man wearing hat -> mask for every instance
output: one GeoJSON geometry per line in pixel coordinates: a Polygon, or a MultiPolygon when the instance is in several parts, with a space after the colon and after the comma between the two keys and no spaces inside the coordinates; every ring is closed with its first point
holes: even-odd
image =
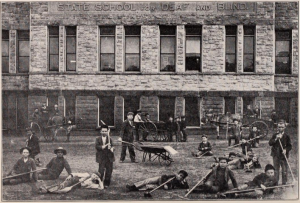
{"type": "Polygon", "coordinates": [[[181,141],[183,142],[186,142],[187,140],[187,136],[188,136],[186,132],[186,125],[185,116],[181,116],[180,129],[181,133],[182,131],[183,137],[181,141]]]}
{"type": "Polygon", "coordinates": [[[63,156],[67,154],[66,150],[61,147],[58,147],[58,148],[54,150],[54,152],[57,156],[51,159],[51,160],[47,165],[46,167],[47,169],[41,172],[38,176],[39,179],[42,180],[53,180],[57,179],[63,170],[65,168],[69,176],[68,175],[67,179],[71,179],[72,175],[71,173],[72,173],[70,166],[68,162],[63,156]]]}
{"type": "Polygon", "coordinates": [[[196,153],[192,152],[192,156],[199,157],[203,155],[208,156],[212,156],[213,154],[211,150],[212,150],[212,146],[211,146],[210,142],[207,141],[207,137],[206,135],[202,135],[202,141],[199,145],[198,148],[198,152],[196,153]]]}
{"type": "Polygon", "coordinates": [[[286,125],[285,120],[279,120],[278,122],[277,133],[275,133],[269,141],[269,145],[272,146],[271,153],[272,158],[273,156],[273,163],[275,170],[277,180],[279,180],[279,176],[280,166],[282,170],[282,183],[283,185],[287,183],[288,178],[287,169],[288,166],[287,162],[287,158],[289,158],[289,152],[291,151],[292,147],[291,141],[289,135],[285,133],[285,131],[286,125]],[[285,158],[284,154],[287,157],[285,158]]]}
{"type": "Polygon", "coordinates": [[[263,195],[269,194],[273,193],[273,189],[266,189],[266,187],[271,187],[276,186],[278,185],[278,181],[276,178],[275,173],[275,169],[271,164],[267,164],[265,168],[265,173],[262,173],[256,176],[255,176],[253,180],[246,183],[237,188],[240,190],[243,190],[256,188],[260,188],[263,190],[255,190],[254,194],[253,195],[257,196],[258,199],[261,199],[263,195]]]}
{"type": "MultiPolygon", "coordinates": [[[[27,147],[24,147],[20,149],[20,154],[22,154],[22,158],[19,159],[16,163],[13,168],[7,175],[8,176],[13,176],[24,173],[28,173],[23,175],[17,176],[13,178],[3,180],[3,185],[12,184],[17,184],[21,183],[30,182],[31,181],[29,172],[37,170],[36,169],[35,161],[31,158],[29,157],[31,152],[31,149],[27,147]]],[[[33,172],[32,179],[35,183],[38,179],[37,178],[37,173],[35,172],[33,172]]]]}
{"type": "MultiPolygon", "coordinates": [[[[127,119],[123,122],[122,127],[120,132],[120,136],[124,142],[125,141],[131,143],[133,143],[134,137],[133,133],[134,129],[133,123],[132,118],[133,120],[133,114],[132,112],[128,112],[127,117],[127,119]]],[[[123,143],[122,144],[122,148],[120,160],[120,163],[123,163],[125,159],[126,155],[126,151],[128,147],[128,149],[131,161],[131,162],[136,163],[135,156],[135,152],[133,146],[129,144],[123,143]]]]}
{"type": "Polygon", "coordinates": [[[226,157],[219,157],[219,162],[217,166],[213,168],[206,182],[198,187],[198,189],[193,191],[194,192],[203,192],[216,193],[225,191],[229,189],[229,187],[228,182],[230,178],[234,188],[237,188],[238,186],[237,182],[234,175],[233,171],[227,167],[228,161],[226,157]]]}
{"type": "Polygon", "coordinates": [[[133,184],[127,184],[126,187],[128,190],[129,191],[149,190],[153,189],[171,179],[172,178],[177,177],[162,187],[167,190],[174,189],[188,189],[189,187],[188,182],[187,184],[186,178],[188,175],[187,171],[181,170],[175,175],[164,175],[146,179],[142,181],[137,182],[133,184]]]}
{"type": "Polygon", "coordinates": [[[26,127],[26,130],[28,138],[26,141],[26,146],[30,148],[31,150],[30,158],[34,159],[35,161],[35,156],[40,153],[39,139],[38,138],[33,131],[32,128],[28,127],[27,129],[26,127]]]}
{"type": "MultiPolygon", "coordinates": [[[[139,109],[138,108],[137,113],[134,118],[134,122],[136,133],[136,141],[139,141],[139,131],[138,133],[141,123],[142,125],[143,121],[141,117],[141,113],[142,113],[141,109],[139,109]]],[[[143,140],[146,141],[146,139],[147,138],[143,137],[143,140]]]]}
{"type": "Polygon", "coordinates": [[[240,129],[241,125],[239,124],[239,120],[235,118],[233,120],[234,124],[231,128],[230,126],[231,133],[229,133],[228,138],[228,146],[232,145],[231,144],[231,139],[235,139],[235,145],[238,144],[239,144],[240,137],[241,133],[241,127],[240,129]]]}
{"type": "Polygon", "coordinates": [[[109,127],[106,125],[102,125],[95,130],[99,130],[100,136],[96,138],[95,146],[96,150],[96,161],[99,165],[98,171],[101,175],[101,178],[105,177],[104,182],[104,186],[105,188],[109,187],[111,181],[111,177],[113,170],[113,163],[115,159],[113,151],[114,150],[112,141],[109,135],[109,127]]]}

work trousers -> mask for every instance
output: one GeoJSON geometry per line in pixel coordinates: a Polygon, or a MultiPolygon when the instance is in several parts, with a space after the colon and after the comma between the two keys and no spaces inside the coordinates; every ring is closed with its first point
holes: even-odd
{"type": "Polygon", "coordinates": [[[288,165],[286,160],[285,159],[281,159],[275,156],[273,158],[273,163],[275,170],[275,174],[278,181],[279,181],[279,177],[280,167],[281,165],[282,173],[282,184],[284,185],[286,184],[288,179],[287,174],[287,169],[288,165]]]}
{"type": "Polygon", "coordinates": [[[101,175],[101,180],[103,180],[104,174],[105,171],[105,177],[103,183],[104,181],[104,186],[109,186],[111,181],[111,178],[113,170],[113,162],[112,162],[108,160],[104,161],[106,162],[100,163],[99,162],[99,167],[98,171],[101,175]]]}
{"type": "Polygon", "coordinates": [[[133,146],[125,143],[122,143],[122,148],[120,160],[123,161],[124,161],[126,156],[126,151],[128,147],[128,149],[131,161],[135,161],[135,152],[133,146]]]}

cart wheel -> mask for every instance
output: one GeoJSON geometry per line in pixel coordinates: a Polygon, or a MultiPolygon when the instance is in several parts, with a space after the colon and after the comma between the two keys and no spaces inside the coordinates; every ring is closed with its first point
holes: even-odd
{"type": "Polygon", "coordinates": [[[53,133],[51,129],[49,128],[45,128],[44,133],[43,135],[46,141],[52,141],[53,136],[52,135],[53,133]]]}
{"type": "Polygon", "coordinates": [[[148,133],[147,139],[148,138],[149,140],[150,136],[153,140],[153,141],[157,141],[158,139],[158,135],[157,128],[155,124],[151,122],[148,122],[144,123],[146,129],[148,133]]]}
{"type": "Polygon", "coordinates": [[[261,121],[257,121],[253,122],[250,126],[250,131],[254,125],[255,126],[256,126],[258,130],[259,130],[261,135],[263,136],[261,137],[266,137],[268,134],[268,126],[265,122],[261,121]]]}
{"type": "Polygon", "coordinates": [[[173,159],[172,160],[171,156],[169,152],[165,152],[159,155],[161,156],[158,157],[160,165],[163,166],[168,166],[172,163],[173,159]]]}
{"type": "Polygon", "coordinates": [[[67,136],[67,130],[65,128],[61,127],[57,129],[56,129],[54,133],[54,137],[55,141],[61,141],[66,140],[67,136]]]}
{"type": "Polygon", "coordinates": [[[35,122],[31,122],[31,127],[37,137],[40,139],[42,135],[42,132],[40,126],[36,123],[35,122]]]}

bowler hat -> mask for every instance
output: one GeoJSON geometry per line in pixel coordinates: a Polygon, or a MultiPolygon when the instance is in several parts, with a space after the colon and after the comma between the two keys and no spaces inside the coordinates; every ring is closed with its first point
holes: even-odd
{"type": "Polygon", "coordinates": [[[274,170],[275,172],[275,167],[274,169],[273,165],[269,164],[267,164],[265,168],[265,172],[269,170],[274,170]]]}
{"type": "Polygon", "coordinates": [[[207,135],[204,134],[201,136],[202,138],[205,137],[207,138],[207,135]]]}
{"type": "Polygon", "coordinates": [[[133,112],[129,112],[128,111],[127,116],[130,115],[134,115],[134,113],[133,112]]]}
{"type": "Polygon", "coordinates": [[[236,156],[236,153],[234,152],[230,152],[229,154],[229,158],[231,156],[236,156]]]}
{"type": "Polygon", "coordinates": [[[180,170],[178,174],[181,174],[179,173],[183,174],[183,175],[185,179],[188,175],[188,173],[184,170],[180,170]]]}
{"type": "Polygon", "coordinates": [[[56,154],[60,151],[64,153],[62,154],[65,155],[67,154],[67,151],[62,147],[58,147],[58,148],[54,150],[55,155],[56,154]]]}
{"type": "Polygon", "coordinates": [[[219,157],[219,162],[222,160],[226,160],[227,163],[228,161],[227,157],[219,157]]]}
{"type": "Polygon", "coordinates": [[[24,149],[26,149],[30,152],[28,153],[31,154],[31,148],[27,147],[24,147],[20,149],[20,154],[22,154],[24,149]]]}

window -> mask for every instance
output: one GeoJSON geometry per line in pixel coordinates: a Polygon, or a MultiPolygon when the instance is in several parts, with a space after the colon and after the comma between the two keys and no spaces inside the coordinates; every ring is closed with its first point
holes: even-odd
{"type": "Polygon", "coordinates": [[[201,71],[201,36],[202,30],[200,26],[186,26],[186,71],[194,70],[197,71],[201,71]]]}
{"type": "Polygon", "coordinates": [[[66,68],[67,71],[76,71],[76,36],[77,30],[76,32],[77,27],[75,26],[68,26],[70,27],[66,27],[66,57],[67,61],[66,68]]]}
{"type": "Polygon", "coordinates": [[[115,27],[109,26],[111,27],[100,27],[100,71],[114,71],[115,69],[115,27]]]}
{"type": "Polygon", "coordinates": [[[176,40],[176,27],[174,26],[160,26],[160,67],[161,65],[160,70],[163,71],[175,72],[175,60],[176,40]]]}
{"type": "Polygon", "coordinates": [[[48,26],[49,32],[49,71],[59,71],[59,27],[57,26],[50,26],[49,28],[48,26]]]}
{"type": "Polygon", "coordinates": [[[175,97],[160,97],[159,100],[159,120],[162,121],[167,122],[168,120],[168,115],[174,116],[175,108],[175,97]]]}
{"type": "Polygon", "coordinates": [[[225,104],[224,113],[227,114],[228,112],[232,114],[235,114],[235,102],[236,104],[235,100],[236,101],[235,97],[224,97],[225,104]]]}
{"type": "Polygon", "coordinates": [[[18,54],[17,53],[18,58],[17,62],[18,66],[18,72],[21,73],[28,73],[29,71],[29,57],[30,53],[29,42],[29,31],[25,30],[22,30],[18,31],[18,42],[17,46],[18,54]]]}
{"type": "Polygon", "coordinates": [[[9,73],[9,30],[2,30],[2,73],[9,73]]]}
{"type": "Polygon", "coordinates": [[[253,110],[255,106],[254,107],[255,101],[255,97],[243,97],[243,114],[247,114],[247,106],[250,105],[252,110],[253,110]]]}
{"type": "Polygon", "coordinates": [[[141,27],[139,26],[126,26],[125,29],[125,71],[140,71],[140,35],[141,27]]]}
{"type": "Polygon", "coordinates": [[[244,26],[244,53],[243,60],[244,68],[244,72],[254,72],[254,59],[255,41],[255,27],[253,26],[244,26]]]}
{"type": "Polygon", "coordinates": [[[185,100],[185,110],[186,122],[187,126],[200,126],[200,123],[198,99],[197,97],[186,97],[185,100]]]}
{"type": "Polygon", "coordinates": [[[99,125],[101,124],[101,120],[105,123],[110,126],[114,126],[114,102],[115,98],[112,96],[107,96],[103,97],[100,97],[99,100],[99,125]]]}
{"type": "Polygon", "coordinates": [[[236,72],[236,36],[237,30],[236,26],[227,26],[225,27],[226,31],[226,66],[225,71],[228,72],[236,72]]]}
{"type": "Polygon", "coordinates": [[[291,74],[291,58],[290,60],[291,52],[291,32],[289,31],[276,31],[276,49],[275,70],[275,74],[291,74]]]}
{"type": "Polygon", "coordinates": [[[126,120],[127,114],[128,112],[132,112],[134,113],[138,110],[140,105],[139,106],[140,102],[140,98],[136,96],[125,96],[124,99],[124,116],[126,120]]]}
{"type": "Polygon", "coordinates": [[[290,121],[290,98],[275,98],[275,109],[278,116],[278,119],[284,119],[288,124],[290,121]]]}

